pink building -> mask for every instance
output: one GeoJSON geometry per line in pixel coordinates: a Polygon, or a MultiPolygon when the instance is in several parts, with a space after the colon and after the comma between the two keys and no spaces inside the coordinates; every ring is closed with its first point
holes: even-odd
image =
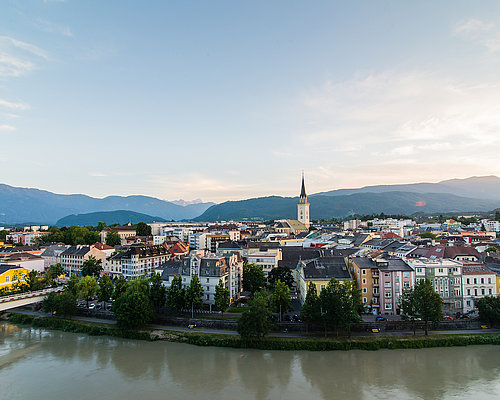
{"type": "Polygon", "coordinates": [[[400,315],[400,304],[403,293],[405,289],[409,289],[413,287],[415,280],[414,270],[401,259],[376,259],[375,261],[379,270],[380,288],[380,313],[387,315],[400,315]]]}

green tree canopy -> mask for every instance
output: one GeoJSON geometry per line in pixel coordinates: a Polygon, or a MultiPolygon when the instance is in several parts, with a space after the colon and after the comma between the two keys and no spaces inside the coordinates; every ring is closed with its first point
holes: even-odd
{"type": "Polygon", "coordinates": [[[248,291],[254,293],[264,287],[266,282],[265,275],[261,266],[254,264],[246,264],[243,268],[243,290],[248,291]]]}
{"type": "Polygon", "coordinates": [[[214,300],[215,302],[214,307],[216,311],[220,311],[222,314],[222,317],[224,312],[229,306],[230,298],[230,293],[229,289],[225,286],[222,280],[220,279],[218,284],[215,289],[215,293],[214,300]]]}
{"type": "Polygon", "coordinates": [[[150,226],[147,224],[143,222],[139,222],[136,227],[136,235],[139,236],[151,236],[152,231],[150,226]]]}
{"type": "Polygon", "coordinates": [[[82,267],[82,271],[81,269],[82,276],[99,276],[99,275],[103,268],[102,267],[102,263],[101,259],[97,259],[93,256],[91,255],[88,259],[84,260],[82,267]]]}
{"type": "Polygon", "coordinates": [[[66,289],[71,292],[74,296],[77,296],[78,295],[78,291],[79,279],[75,273],[72,273],[68,282],[66,286],[66,289]]]}
{"type": "Polygon", "coordinates": [[[313,282],[309,282],[306,295],[305,301],[301,310],[301,317],[309,326],[316,323],[319,323],[321,318],[320,306],[319,299],[317,293],[316,286],[313,282]]]}
{"type": "Polygon", "coordinates": [[[104,275],[99,279],[98,286],[99,286],[97,294],[100,302],[108,301],[111,296],[112,298],[113,290],[114,292],[114,287],[113,283],[111,279],[108,275],[104,275]]]}
{"type": "Polygon", "coordinates": [[[434,291],[431,281],[428,279],[423,279],[416,282],[413,292],[414,300],[414,304],[416,317],[418,317],[425,321],[425,335],[428,335],[428,322],[432,322],[439,323],[442,318],[442,299],[440,295],[434,291]]]}
{"type": "Polygon", "coordinates": [[[122,294],[126,291],[127,286],[127,282],[124,276],[120,275],[118,279],[114,282],[114,286],[113,299],[117,299],[122,294]]]}
{"type": "Polygon", "coordinates": [[[475,303],[478,309],[480,318],[483,321],[490,322],[488,323],[492,324],[500,322],[500,297],[494,296],[487,296],[480,299],[475,303]]]}
{"type": "Polygon", "coordinates": [[[154,315],[153,307],[147,292],[147,281],[145,289],[143,282],[132,281],[127,284],[126,291],[118,297],[113,304],[113,309],[117,323],[121,327],[130,329],[137,328],[151,322],[154,315]]]}
{"type": "Polygon", "coordinates": [[[274,283],[272,290],[272,293],[270,298],[270,302],[274,312],[280,313],[280,322],[282,319],[282,313],[290,310],[291,299],[289,293],[289,287],[284,283],[279,280],[274,283]]]}
{"type": "Polygon", "coordinates": [[[431,232],[424,232],[417,235],[421,238],[436,239],[437,237],[438,236],[431,232]]]}
{"type": "Polygon", "coordinates": [[[319,298],[320,306],[323,313],[322,318],[325,329],[335,329],[338,335],[339,330],[344,330],[350,333],[350,328],[351,324],[359,321],[359,308],[361,304],[361,294],[353,282],[350,281],[340,282],[332,278],[326,288],[321,291],[319,298]]]}
{"type": "Polygon", "coordinates": [[[91,299],[93,297],[97,294],[98,289],[98,285],[95,277],[91,276],[86,276],[81,278],[78,284],[78,297],[86,300],[88,306],[88,303],[91,299]]]}
{"type": "Polygon", "coordinates": [[[154,273],[150,278],[149,287],[149,295],[152,305],[157,313],[165,304],[166,300],[166,289],[162,281],[161,277],[158,273],[154,273]]]}
{"type": "Polygon", "coordinates": [[[121,244],[121,240],[120,236],[118,232],[114,230],[110,230],[106,233],[105,240],[105,244],[113,247],[121,244]]]}
{"type": "Polygon", "coordinates": [[[194,275],[192,278],[190,283],[186,290],[185,298],[186,304],[186,308],[190,308],[193,310],[197,310],[202,308],[203,304],[202,297],[203,299],[203,289],[197,275],[194,275]]]}
{"type": "Polygon", "coordinates": [[[167,306],[172,309],[177,311],[181,310],[184,306],[185,302],[185,291],[182,284],[182,279],[180,275],[178,275],[173,277],[170,288],[167,291],[167,306]]]}
{"type": "Polygon", "coordinates": [[[270,270],[267,279],[269,285],[272,286],[279,280],[287,285],[290,290],[294,283],[294,279],[290,268],[283,266],[279,266],[270,270]]]}
{"type": "Polygon", "coordinates": [[[268,334],[272,326],[271,319],[272,313],[268,306],[267,295],[265,289],[254,293],[253,298],[248,301],[248,309],[243,313],[238,321],[238,332],[243,339],[248,340],[260,339],[261,338],[268,334]]]}

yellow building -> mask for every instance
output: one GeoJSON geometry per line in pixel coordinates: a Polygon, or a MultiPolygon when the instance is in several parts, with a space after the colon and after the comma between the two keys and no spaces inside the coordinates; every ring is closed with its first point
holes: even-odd
{"type": "Polygon", "coordinates": [[[497,291],[497,295],[500,295],[500,274],[498,274],[496,275],[497,291]]]}
{"type": "Polygon", "coordinates": [[[21,283],[26,280],[26,276],[29,272],[29,270],[13,265],[8,265],[2,264],[4,265],[0,265],[0,290],[5,289],[9,290],[15,284],[19,282],[21,283]]]}
{"type": "Polygon", "coordinates": [[[364,306],[371,306],[373,313],[378,313],[380,305],[379,280],[379,271],[375,264],[368,258],[364,257],[353,257],[348,260],[349,267],[356,281],[358,289],[361,291],[362,297],[362,302],[364,306]]]}

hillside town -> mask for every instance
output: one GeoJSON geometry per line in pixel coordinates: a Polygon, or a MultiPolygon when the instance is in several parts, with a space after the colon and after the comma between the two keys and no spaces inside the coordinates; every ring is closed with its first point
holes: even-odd
{"type": "Polygon", "coordinates": [[[180,277],[183,286],[188,287],[195,276],[200,280],[203,290],[203,306],[210,310],[214,305],[217,284],[221,281],[230,293],[230,302],[235,306],[244,295],[244,266],[253,265],[261,269],[266,278],[278,271],[289,273],[293,280],[290,286],[290,295],[299,310],[306,300],[308,287],[312,282],[319,294],[333,278],[339,282],[352,281],[360,292],[365,314],[398,316],[401,312],[401,301],[405,290],[413,288],[416,283],[427,278],[443,300],[443,311],[451,316],[472,315],[476,310],[476,302],[486,296],[497,296],[500,292],[500,247],[497,235],[500,230],[500,221],[476,218],[472,216],[459,216],[457,220],[445,219],[441,222],[419,223],[411,219],[390,218],[352,219],[339,223],[312,221],[303,177],[295,220],[277,220],[268,222],[232,221],[215,223],[167,222],[120,226],[105,226],[93,235],[97,240],[91,244],[67,244],[40,240],[50,235],[49,226],[29,226],[7,232],[0,251],[0,288],[5,294],[32,271],[42,275],[50,266],[59,265],[68,278],[71,274],[81,275],[85,260],[97,260],[101,267],[99,274],[115,279],[122,277],[129,280],[158,273],[167,291],[175,277],[180,277]]]}

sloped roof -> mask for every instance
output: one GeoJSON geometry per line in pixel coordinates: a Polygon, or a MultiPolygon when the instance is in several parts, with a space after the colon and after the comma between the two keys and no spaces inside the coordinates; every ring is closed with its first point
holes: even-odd
{"type": "Polygon", "coordinates": [[[339,280],[348,280],[352,279],[349,271],[343,257],[320,257],[312,260],[302,262],[302,266],[304,273],[305,279],[322,279],[329,280],[332,278],[339,280]]]}

